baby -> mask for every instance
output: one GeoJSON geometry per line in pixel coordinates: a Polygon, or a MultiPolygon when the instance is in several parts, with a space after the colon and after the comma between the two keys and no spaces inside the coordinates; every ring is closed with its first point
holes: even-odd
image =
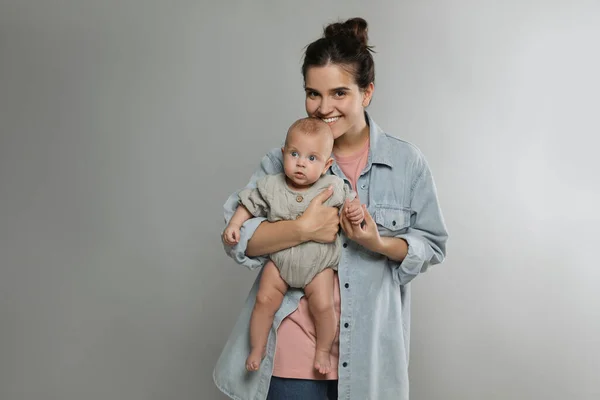
{"type": "MultiPolygon", "coordinates": [[[[305,118],[297,121],[289,128],[282,151],[284,174],[268,175],[258,180],[256,189],[244,189],[239,194],[240,204],[223,233],[223,241],[228,245],[234,245],[239,241],[241,225],[252,217],[265,217],[271,222],[296,219],[301,216],[313,198],[330,186],[334,192],[323,204],[340,208],[349,199],[347,214],[353,224],[360,225],[364,218],[360,203],[341,178],[325,174],[333,162],[331,157],[334,139],[330,128],[324,121],[314,118],[305,118]]],[[[338,328],[333,303],[333,287],[334,273],[340,260],[341,242],[339,234],[333,243],[305,242],[269,255],[271,260],[264,266],[250,324],[250,339],[251,351],[246,361],[246,370],[257,371],[264,355],[269,332],[273,322],[274,315],[279,308],[285,294],[289,287],[304,289],[316,329],[316,351],[314,368],[322,374],[331,372],[330,351],[338,328]]]]}

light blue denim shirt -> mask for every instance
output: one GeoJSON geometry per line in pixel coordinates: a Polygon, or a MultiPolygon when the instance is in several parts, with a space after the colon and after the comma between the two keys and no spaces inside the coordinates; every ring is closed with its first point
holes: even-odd
{"type": "MultiPolygon", "coordinates": [[[[359,197],[375,220],[381,236],[404,238],[408,244],[408,254],[402,262],[393,261],[380,254],[372,252],[346,238],[341,230],[344,246],[338,269],[341,299],[338,376],[338,398],[352,400],[409,400],[408,372],[410,327],[410,281],[429,267],[443,261],[448,234],[438,202],[434,180],[424,156],[414,145],[384,133],[366,113],[370,131],[370,147],[367,165],[356,183],[359,197]]],[[[231,398],[241,400],[262,400],[266,398],[273,366],[277,330],[282,320],[296,309],[304,291],[290,288],[276,314],[268,339],[266,355],[258,372],[248,373],[245,369],[245,360],[249,352],[249,321],[258,288],[259,276],[255,282],[213,372],[213,378],[218,388],[231,398]]],[[[232,247],[225,246],[226,251],[237,263],[252,269],[261,268],[267,259],[263,257],[246,257],[245,252],[250,237],[264,218],[252,218],[242,226],[240,243],[232,247]]],[[[259,169],[253,174],[247,187],[255,187],[255,182],[266,174],[275,174],[283,171],[281,149],[276,147],[263,158],[259,169]]],[[[237,192],[229,197],[224,206],[225,222],[229,221],[237,205],[237,192]]],[[[348,181],[335,162],[329,171],[348,181]]]]}

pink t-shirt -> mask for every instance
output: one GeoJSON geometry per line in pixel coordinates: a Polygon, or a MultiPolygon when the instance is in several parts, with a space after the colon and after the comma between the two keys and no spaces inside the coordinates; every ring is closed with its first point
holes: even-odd
{"type": "MultiPolygon", "coordinates": [[[[337,367],[328,375],[321,375],[313,368],[316,343],[316,332],[314,322],[310,313],[306,298],[302,297],[297,310],[282,321],[278,330],[276,350],[274,360],[273,376],[284,378],[323,380],[333,380],[338,379],[337,367]]],[[[337,164],[352,184],[352,189],[356,191],[356,183],[368,160],[369,141],[368,139],[362,149],[352,155],[341,157],[334,154],[337,164]]],[[[340,292],[338,276],[334,274],[334,305],[337,321],[340,317],[340,292]]],[[[339,327],[332,347],[331,358],[332,365],[337,366],[339,357],[339,327]]]]}

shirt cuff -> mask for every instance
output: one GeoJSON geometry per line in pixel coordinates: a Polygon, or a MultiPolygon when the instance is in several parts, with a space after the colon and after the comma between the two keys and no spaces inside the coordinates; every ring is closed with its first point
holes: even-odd
{"type": "Polygon", "coordinates": [[[420,238],[410,235],[399,235],[398,238],[401,238],[407,241],[408,245],[408,251],[406,256],[402,262],[390,260],[387,261],[393,272],[393,278],[396,283],[400,285],[404,285],[408,283],[418,275],[418,274],[426,271],[430,263],[433,253],[430,247],[420,238]]]}
{"type": "Polygon", "coordinates": [[[269,258],[263,256],[251,257],[246,256],[246,251],[248,242],[251,238],[255,231],[262,222],[267,220],[266,218],[260,217],[256,217],[248,220],[243,224],[240,230],[240,241],[235,245],[231,246],[224,244],[225,252],[237,263],[245,266],[251,270],[254,270],[263,266],[269,258]]]}

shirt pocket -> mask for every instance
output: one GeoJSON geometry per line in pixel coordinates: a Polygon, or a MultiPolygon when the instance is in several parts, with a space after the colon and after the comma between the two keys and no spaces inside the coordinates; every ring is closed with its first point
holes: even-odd
{"type": "Polygon", "coordinates": [[[376,205],[374,212],[374,219],[377,225],[380,236],[393,237],[400,234],[405,233],[410,226],[410,222],[411,210],[407,208],[390,205],[376,205]]]}

